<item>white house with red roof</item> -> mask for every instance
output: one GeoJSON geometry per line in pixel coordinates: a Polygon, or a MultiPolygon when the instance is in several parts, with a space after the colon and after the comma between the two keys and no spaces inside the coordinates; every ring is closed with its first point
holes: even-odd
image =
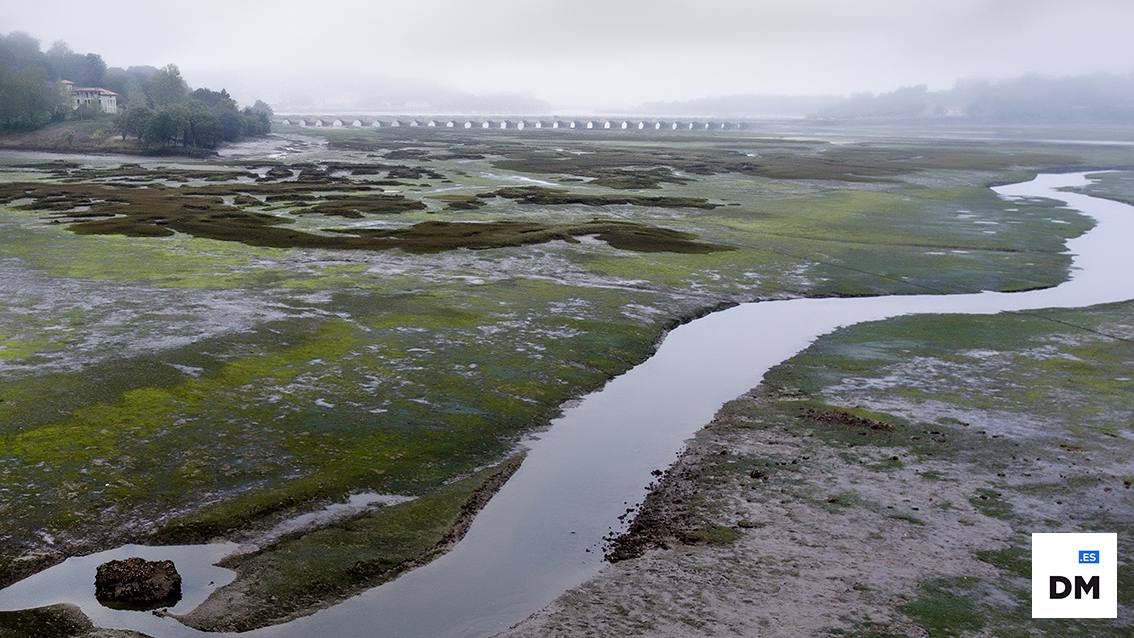
{"type": "Polygon", "coordinates": [[[77,109],[83,105],[91,105],[105,113],[114,114],[118,113],[117,94],[107,89],[99,87],[76,87],[73,82],[64,79],[62,82],[72,102],[72,108],[77,109]]]}

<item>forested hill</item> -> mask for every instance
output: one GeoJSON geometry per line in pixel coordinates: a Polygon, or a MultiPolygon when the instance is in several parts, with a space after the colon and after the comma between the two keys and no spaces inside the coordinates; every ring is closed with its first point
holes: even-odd
{"type": "Polygon", "coordinates": [[[225,90],[216,91],[205,88],[191,89],[174,64],[158,68],[152,66],[108,67],[97,53],[74,53],[64,42],[57,42],[44,52],[38,40],[21,31],[0,35],[0,131],[31,131],[59,122],[105,118],[106,124],[124,138],[133,137],[146,147],[159,148],[173,146],[212,148],[223,142],[267,134],[270,129],[271,108],[260,100],[242,109],[225,90]],[[117,116],[101,113],[96,106],[86,105],[74,110],[61,80],[68,80],[80,87],[100,87],[116,92],[119,111],[117,116]]]}
{"type": "Polygon", "coordinates": [[[877,94],[863,93],[819,109],[814,114],[823,119],[857,120],[876,119],[961,119],[973,122],[1028,124],[1129,124],[1134,121],[1134,73],[1113,75],[1100,74],[1063,77],[1033,75],[1001,80],[960,80],[950,89],[932,91],[923,85],[904,87],[890,92],[877,94]]]}

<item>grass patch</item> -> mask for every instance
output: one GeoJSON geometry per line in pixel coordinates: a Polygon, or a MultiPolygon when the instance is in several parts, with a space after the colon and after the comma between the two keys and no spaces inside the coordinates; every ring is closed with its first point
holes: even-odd
{"type": "Polygon", "coordinates": [[[688,233],[629,222],[597,220],[576,224],[546,224],[527,222],[422,222],[407,228],[391,229],[357,229],[334,231],[359,235],[360,240],[375,248],[396,248],[415,253],[430,253],[459,248],[482,249],[538,244],[556,240],[577,243],[576,237],[590,235],[618,249],[643,252],[706,253],[732,250],[726,246],[696,241],[695,236],[688,233]]]}
{"type": "Polygon", "coordinates": [[[236,599],[218,608],[206,603],[183,618],[188,624],[204,630],[243,631],[279,622],[389,580],[412,566],[424,563],[462,537],[475,514],[519,466],[522,457],[514,457],[501,465],[483,470],[467,478],[445,485],[428,495],[305,534],[286,538],[254,554],[229,559],[222,564],[239,572],[236,580],[213,594],[211,599],[223,599],[232,592],[236,599]]]}
{"type": "Polygon", "coordinates": [[[966,577],[952,580],[937,581],[923,585],[916,599],[901,608],[910,617],[928,632],[930,638],[957,638],[969,632],[977,631],[983,628],[985,624],[977,605],[973,601],[969,590],[974,580],[966,577]]]}
{"type": "MultiPolygon", "coordinates": [[[[57,604],[48,606],[18,611],[0,611],[0,638],[65,638],[82,636],[94,630],[93,623],[73,604],[57,604]]],[[[111,636],[118,635],[115,631],[111,636]]]]}
{"type": "Polygon", "coordinates": [[[1031,561],[1029,553],[1023,549],[1014,546],[1005,549],[995,550],[982,550],[975,553],[976,558],[1012,574],[1025,578],[1031,578],[1031,561]]]}
{"type": "Polygon", "coordinates": [[[739,531],[730,527],[715,525],[711,525],[682,532],[678,536],[683,543],[692,544],[715,545],[720,546],[729,545],[737,541],[741,536],[739,531]]]}
{"type": "Polygon", "coordinates": [[[564,189],[556,189],[541,187],[509,187],[476,196],[484,199],[497,197],[514,200],[524,204],[543,205],[565,205],[578,204],[590,206],[623,205],[649,206],[668,208],[689,208],[712,209],[718,206],[703,198],[687,197],[604,195],[573,193],[564,189]]]}

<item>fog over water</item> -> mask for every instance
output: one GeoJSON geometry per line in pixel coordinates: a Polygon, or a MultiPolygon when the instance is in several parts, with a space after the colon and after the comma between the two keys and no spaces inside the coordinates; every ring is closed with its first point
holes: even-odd
{"type": "Polygon", "coordinates": [[[177,63],[193,86],[227,87],[242,103],[260,97],[283,109],[317,110],[345,108],[494,111],[631,109],[644,103],[738,94],[842,95],[860,91],[888,91],[907,84],[927,84],[931,90],[950,87],[957,78],[998,78],[1037,72],[1054,75],[1134,71],[1134,38],[1129,37],[1134,5],[1130,0],[856,0],[624,0],[356,1],[195,2],[134,0],[81,3],[58,0],[0,2],[0,31],[24,30],[45,42],[64,39],[77,51],[99,52],[110,66],[177,63]]]}

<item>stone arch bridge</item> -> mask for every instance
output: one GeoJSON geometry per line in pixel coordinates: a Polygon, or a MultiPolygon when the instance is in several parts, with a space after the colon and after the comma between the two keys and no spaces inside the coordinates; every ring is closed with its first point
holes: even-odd
{"type": "Polygon", "coordinates": [[[682,131],[737,130],[747,128],[747,123],[739,120],[696,118],[668,119],[612,117],[552,118],[437,116],[423,117],[417,116],[293,115],[276,115],[274,123],[286,126],[321,128],[388,128],[411,127],[470,130],[615,130],[638,131],[682,131]]]}

